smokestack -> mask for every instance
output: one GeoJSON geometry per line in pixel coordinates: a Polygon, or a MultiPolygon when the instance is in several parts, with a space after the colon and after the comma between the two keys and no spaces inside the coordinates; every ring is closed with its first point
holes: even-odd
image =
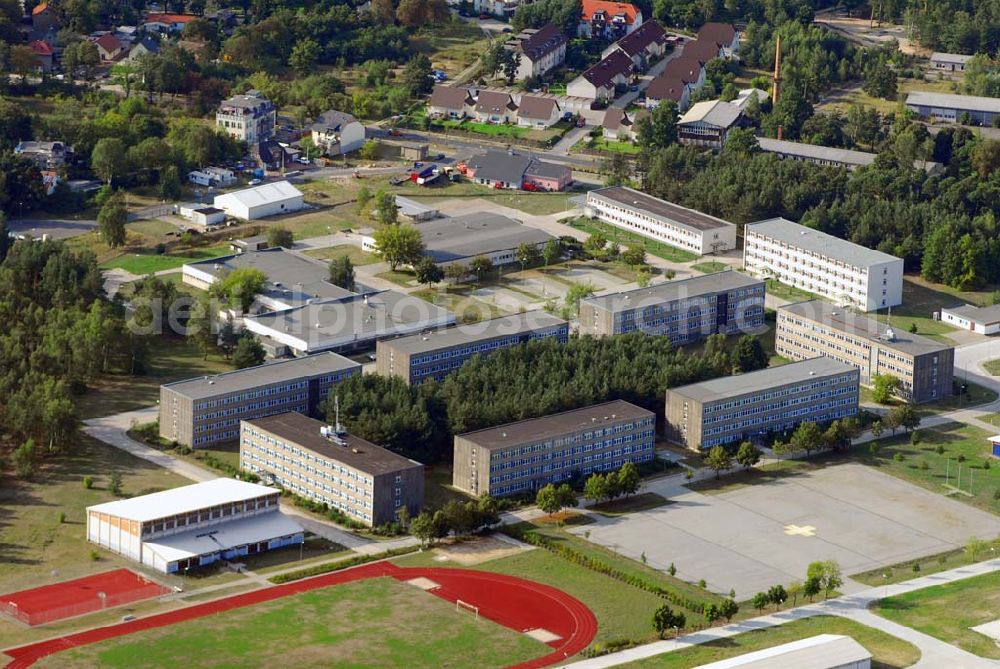
{"type": "Polygon", "coordinates": [[[773,78],[772,99],[772,106],[776,106],[780,95],[781,71],[781,37],[779,33],[776,38],[775,63],[773,78]]]}

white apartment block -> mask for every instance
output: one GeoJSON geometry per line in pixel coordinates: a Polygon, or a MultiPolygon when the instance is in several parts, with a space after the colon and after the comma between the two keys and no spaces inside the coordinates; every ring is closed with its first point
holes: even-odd
{"type": "Polygon", "coordinates": [[[879,252],[781,218],[777,218],[745,226],[744,255],[744,270],[757,277],[774,279],[780,282],[823,297],[843,306],[853,306],[866,312],[899,305],[902,301],[903,260],[885,253],[879,252]]]}
{"type": "Polygon", "coordinates": [[[656,198],[631,188],[615,186],[591,191],[587,195],[585,210],[586,215],[614,226],[669,245],[700,255],[736,249],[737,226],[721,219],[656,198]]]}
{"type": "Polygon", "coordinates": [[[276,120],[276,112],[274,104],[257,90],[251,90],[244,94],[234,96],[221,103],[216,115],[216,126],[235,138],[251,144],[258,143],[273,136],[276,120]]]}

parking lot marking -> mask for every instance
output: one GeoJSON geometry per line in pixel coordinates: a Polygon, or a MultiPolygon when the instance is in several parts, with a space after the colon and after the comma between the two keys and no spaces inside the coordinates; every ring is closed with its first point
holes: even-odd
{"type": "Polygon", "coordinates": [[[785,534],[791,536],[802,536],[811,537],[816,535],[816,528],[810,525],[800,526],[792,524],[784,526],[784,530],[785,534]]]}

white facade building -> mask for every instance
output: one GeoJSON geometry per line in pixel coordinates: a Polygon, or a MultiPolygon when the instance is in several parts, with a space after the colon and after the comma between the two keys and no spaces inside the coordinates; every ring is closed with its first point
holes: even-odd
{"type": "Polygon", "coordinates": [[[249,144],[258,143],[273,136],[276,120],[276,110],[274,104],[259,91],[251,90],[244,94],[234,96],[221,103],[216,115],[216,125],[234,138],[245,141],[249,144]]]}
{"type": "Polygon", "coordinates": [[[721,219],[656,198],[631,188],[616,186],[590,191],[587,196],[584,214],[614,226],[699,255],[736,249],[737,226],[721,219]]]}
{"type": "Polygon", "coordinates": [[[866,312],[899,305],[902,301],[903,260],[899,258],[855,244],[781,218],[777,218],[745,226],[744,255],[744,270],[755,276],[775,279],[782,283],[819,295],[844,306],[852,305],[866,312]]]}
{"type": "Polygon", "coordinates": [[[978,307],[967,304],[959,307],[943,308],[940,313],[941,321],[958,328],[985,335],[992,335],[1000,332],[1000,305],[994,305],[986,307],[978,307]]]}
{"type": "Polygon", "coordinates": [[[214,199],[214,207],[225,211],[227,215],[246,220],[252,220],[296,211],[304,207],[303,194],[288,181],[279,181],[217,196],[214,199]]]}
{"type": "Polygon", "coordinates": [[[228,478],[219,478],[213,480],[132,498],[103,503],[87,508],[87,540],[113,552],[164,573],[182,572],[221,560],[257,553],[303,542],[303,530],[298,524],[278,511],[280,492],[273,488],[228,478]]]}

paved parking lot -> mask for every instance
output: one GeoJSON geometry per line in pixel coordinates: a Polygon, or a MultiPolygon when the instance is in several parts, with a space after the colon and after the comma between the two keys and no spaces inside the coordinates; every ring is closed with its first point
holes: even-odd
{"type": "MultiPolygon", "coordinates": [[[[673,561],[679,577],[692,582],[704,578],[712,591],[726,593],[733,587],[741,600],[773,585],[802,579],[810,561],[836,559],[846,575],[960,547],[973,535],[989,539],[1000,534],[1000,518],[859,464],[843,464],[788,478],[711,495],[694,492],[680,486],[652,488],[674,502],[658,509],[616,518],[599,518],[598,523],[574,528],[575,534],[589,533],[589,539],[637,560],[644,552],[649,565],[665,571],[673,561]]],[[[841,590],[853,591],[850,583],[841,590]]]]}

